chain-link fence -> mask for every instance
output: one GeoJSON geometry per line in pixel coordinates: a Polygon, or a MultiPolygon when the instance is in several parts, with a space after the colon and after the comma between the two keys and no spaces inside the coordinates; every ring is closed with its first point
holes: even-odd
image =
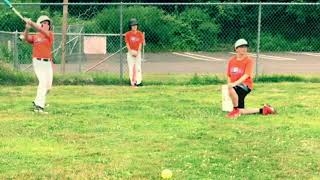
{"type": "MultiPolygon", "coordinates": [[[[66,54],[66,72],[77,72],[100,71],[120,74],[120,78],[127,72],[126,59],[126,52],[123,34],[129,30],[128,23],[129,19],[135,17],[139,22],[139,30],[145,33],[146,45],[144,46],[143,69],[144,73],[193,73],[197,72],[210,73],[223,73],[228,59],[234,54],[233,45],[238,38],[245,38],[250,44],[250,55],[256,59],[258,73],[285,73],[296,72],[301,69],[301,65],[311,65],[311,71],[319,71],[311,64],[319,57],[320,39],[320,19],[318,15],[320,11],[320,3],[164,3],[70,3],[68,7],[68,24],[66,54]]],[[[25,70],[31,70],[31,46],[18,39],[19,35],[24,29],[24,23],[9,10],[1,5],[0,24],[0,60],[12,64],[16,69],[25,70]]],[[[55,42],[53,51],[57,72],[60,68],[61,50],[61,26],[63,19],[62,12],[63,4],[57,3],[49,4],[37,3],[13,4],[23,15],[35,21],[39,15],[45,14],[52,18],[54,23],[55,42]]],[[[307,67],[304,72],[311,72],[307,67]]]]}

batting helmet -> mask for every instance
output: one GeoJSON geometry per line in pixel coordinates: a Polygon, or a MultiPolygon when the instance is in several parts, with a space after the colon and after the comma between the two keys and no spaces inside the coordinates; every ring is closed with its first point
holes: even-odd
{"type": "Polygon", "coordinates": [[[129,26],[139,25],[138,24],[138,22],[136,18],[131,18],[129,22],[129,26]]]}
{"type": "Polygon", "coordinates": [[[38,18],[36,23],[37,23],[40,27],[42,22],[47,21],[49,22],[50,30],[51,30],[52,25],[52,21],[48,16],[44,15],[43,15],[38,18]]]}
{"type": "Polygon", "coordinates": [[[236,49],[241,46],[249,46],[247,41],[244,39],[240,39],[236,41],[234,46],[235,48],[236,49]]]}

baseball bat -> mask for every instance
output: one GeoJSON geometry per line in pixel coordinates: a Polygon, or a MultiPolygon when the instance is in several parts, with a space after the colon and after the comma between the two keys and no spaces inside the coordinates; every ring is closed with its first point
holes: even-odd
{"type": "Polygon", "coordinates": [[[25,21],[25,18],[21,15],[19,11],[18,11],[14,8],[9,0],[3,0],[8,7],[9,5],[9,8],[13,10],[13,11],[21,20],[25,21]]]}
{"type": "Polygon", "coordinates": [[[106,61],[111,57],[118,53],[125,48],[127,48],[125,47],[127,46],[123,47],[116,52],[112,54],[100,61],[98,63],[84,71],[87,72],[93,69],[99,65],[106,61]]]}
{"type": "Polygon", "coordinates": [[[227,85],[223,85],[221,86],[222,100],[222,111],[232,112],[231,111],[233,110],[233,106],[232,101],[229,95],[228,88],[228,86],[227,85]]]}

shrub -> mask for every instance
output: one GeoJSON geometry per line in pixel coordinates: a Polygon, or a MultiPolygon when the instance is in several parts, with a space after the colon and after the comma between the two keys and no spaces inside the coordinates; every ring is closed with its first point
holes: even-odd
{"type": "Polygon", "coordinates": [[[6,64],[0,62],[0,84],[5,85],[23,85],[32,84],[36,82],[36,81],[34,77],[31,73],[27,73],[19,72],[13,70],[6,64]]]}

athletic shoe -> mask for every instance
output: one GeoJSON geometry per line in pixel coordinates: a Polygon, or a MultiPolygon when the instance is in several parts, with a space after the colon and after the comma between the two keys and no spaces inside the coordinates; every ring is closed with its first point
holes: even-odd
{"type": "Polygon", "coordinates": [[[241,114],[239,109],[237,109],[239,108],[235,109],[229,113],[228,113],[226,117],[228,118],[232,118],[230,119],[235,118],[236,118],[240,116],[241,114]]]}
{"type": "Polygon", "coordinates": [[[34,108],[34,112],[41,114],[47,114],[49,113],[43,110],[45,109],[39,106],[37,106],[34,108]]]}
{"type": "Polygon", "coordinates": [[[34,108],[38,107],[37,106],[34,101],[32,103],[34,108]]]}
{"type": "MultiPolygon", "coordinates": [[[[38,107],[37,106],[34,101],[32,103],[34,108],[38,107]]],[[[45,104],[45,106],[46,108],[50,106],[50,104],[45,104]]]]}
{"type": "Polygon", "coordinates": [[[134,85],[140,87],[144,85],[141,83],[137,84],[134,85]]]}
{"type": "Polygon", "coordinates": [[[276,114],[276,110],[271,106],[269,104],[265,104],[262,109],[262,113],[263,115],[276,114]]]}

